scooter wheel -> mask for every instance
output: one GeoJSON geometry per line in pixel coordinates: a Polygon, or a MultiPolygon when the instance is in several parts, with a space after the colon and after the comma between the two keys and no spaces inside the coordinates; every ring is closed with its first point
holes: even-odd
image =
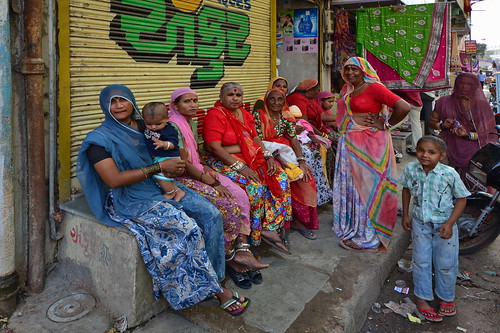
{"type": "MultiPolygon", "coordinates": [[[[486,217],[482,224],[479,227],[476,235],[472,237],[465,236],[459,229],[459,254],[462,255],[473,253],[493,242],[500,233],[500,209],[498,204],[486,217]]],[[[473,199],[468,198],[466,207],[462,215],[463,216],[468,216],[474,219],[478,218],[481,213],[481,209],[488,204],[490,198],[482,197],[477,197],[473,199]]]]}

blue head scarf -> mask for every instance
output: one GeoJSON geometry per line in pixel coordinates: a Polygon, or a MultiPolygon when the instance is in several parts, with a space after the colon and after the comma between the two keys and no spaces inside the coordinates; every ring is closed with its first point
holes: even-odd
{"type": "MultiPolygon", "coordinates": [[[[132,119],[142,119],[133,94],[126,86],[116,84],[105,87],[101,92],[99,98],[101,108],[105,116],[104,122],[97,128],[89,133],[82,143],[77,160],[76,174],[85,193],[88,204],[98,221],[106,225],[119,225],[110,218],[104,208],[108,187],[101,179],[88,159],[86,152],[91,144],[103,147],[111,156],[120,171],[137,169],[153,163],[146,147],[145,139],[142,133],[114,118],[110,111],[112,97],[121,97],[132,103],[133,107],[132,119]]],[[[159,188],[153,180],[149,178],[134,184],[111,189],[113,193],[115,211],[121,216],[130,219],[136,218],[159,201],[165,201],[159,188]]]]}

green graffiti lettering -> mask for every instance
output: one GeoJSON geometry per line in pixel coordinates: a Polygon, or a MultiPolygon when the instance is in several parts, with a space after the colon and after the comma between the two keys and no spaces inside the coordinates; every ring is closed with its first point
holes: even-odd
{"type": "MultiPolygon", "coordinates": [[[[215,87],[224,75],[225,66],[241,66],[245,61],[250,53],[251,45],[245,43],[250,33],[250,20],[248,15],[224,9],[204,6],[196,13],[190,13],[182,12],[173,6],[170,0],[154,0],[148,2],[137,0],[111,0],[111,11],[117,13],[110,25],[110,37],[136,61],[147,62],[169,63],[173,57],[177,55],[177,64],[201,66],[195,70],[191,78],[191,87],[204,88],[215,87]]],[[[228,2],[230,6],[240,7],[250,3],[250,0],[233,0],[228,2]]]]}
{"type": "Polygon", "coordinates": [[[207,58],[216,59],[220,57],[226,45],[226,33],[223,27],[225,22],[220,20],[225,18],[226,14],[224,11],[213,8],[206,8],[198,15],[198,32],[201,37],[197,46],[197,56],[201,58],[207,58]]]}
{"type": "Polygon", "coordinates": [[[250,28],[249,16],[246,16],[244,21],[242,21],[242,16],[229,12],[227,16],[228,23],[234,28],[229,30],[227,34],[228,48],[228,54],[229,59],[235,59],[239,60],[246,59],[250,51],[250,45],[245,45],[244,42],[249,34],[250,28]]]}

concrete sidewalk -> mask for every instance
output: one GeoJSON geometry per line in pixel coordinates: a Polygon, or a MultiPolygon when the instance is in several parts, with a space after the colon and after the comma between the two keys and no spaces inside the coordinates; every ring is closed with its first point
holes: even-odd
{"type": "MultiPolygon", "coordinates": [[[[293,245],[291,249],[293,255],[286,255],[264,244],[252,251],[261,257],[262,262],[271,264],[269,268],[262,271],[264,282],[247,290],[237,288],[229,278],[225,282],[225,286],[251,299],[251,305],[243,316],[233,317],[218,308],[215,300],[206,301],[194,307],[181,311],[166,310],[147,322],[128,331],[136,333],[198,332],[358,332],[365,320],[370,307],[376,300],[384,281],[407,247],[410,235],[402,230],[399,219],[387,254],[375,253],[357,253],[344,250],[338,244],[338,239],[331,230],[332,218],[331,204],[319,208],[320,218],[320,228],[317,232],[318,239],[310,241],[295,231],[290,235],[293,245]]],[[[46,289],[42,294],[27,297],[9,320],[9,327],[16,333],[106,332],[113,327],[114,319],[97,302],[92,311],[80,319],[65,323],[57,323],[49,320],[46,314],[51,304],[63,297],[77,293],[89,293],[86,284],[86,272],[66,271],[63,267],[58,267],[48,276],[46,289]]],[[[406,156],[398,166],[399,175],[406,163],[415,158],[406,156]]]]}

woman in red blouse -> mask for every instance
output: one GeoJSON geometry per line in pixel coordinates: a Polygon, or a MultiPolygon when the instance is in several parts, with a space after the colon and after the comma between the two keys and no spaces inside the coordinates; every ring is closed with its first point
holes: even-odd
{"type": "Polygon", "coordinates": [[[207,162],[217,171],[228,177],[245,190],[249,197],[251,209],[251,243],[258,246],[262,240],[284,253],[290,253],[283,243],[279,232],[285,223],[290,221],[292,217],[291,210],[291,194],[287,175],[277,164],[270,152],[266,150],[256,131],[252,115],[242,108],[243,94],[243,88],[238,83],[228,82],[221,86],[220,98],[209,111],[204,121],[203,134],[206,150],[208,151],[207,162]]]}

